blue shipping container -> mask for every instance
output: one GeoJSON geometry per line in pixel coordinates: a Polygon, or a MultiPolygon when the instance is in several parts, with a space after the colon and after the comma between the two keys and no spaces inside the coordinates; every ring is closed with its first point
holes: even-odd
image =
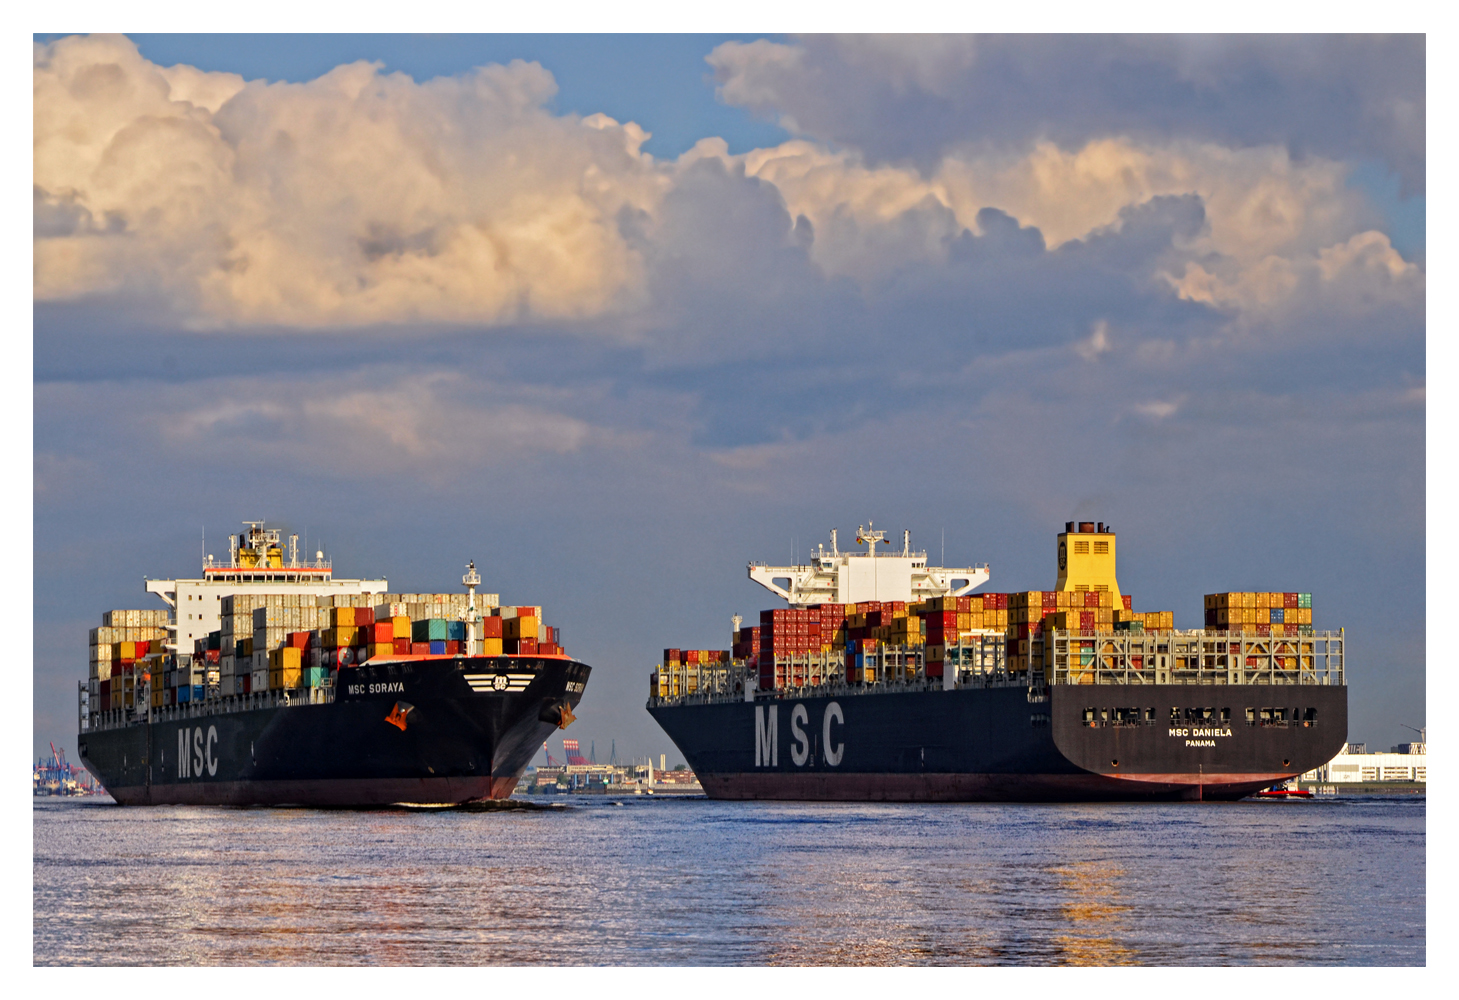
{"type": "Polygon", "coordinates": [[[431,654],[446,654],[446,640],[433,640],[429,642],[431,654]]]}
{"type": "Polygon", "coordinates": [[[1275,624],[1279,624],[1284,623],[1284,609],[1273,608],[1271,611],[1270,623],[1275,624]]]}
{"type": "Polygon", "coordinates": [[[446,620],[447,630],[446,639],[453,641],[465,641],[466,637],[465,622],[458,620],[446,620]]]}

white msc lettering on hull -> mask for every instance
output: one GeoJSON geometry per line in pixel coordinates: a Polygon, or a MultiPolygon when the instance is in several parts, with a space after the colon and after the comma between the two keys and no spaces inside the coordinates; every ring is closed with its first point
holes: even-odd
{"type": "Polygon", "coordinates": [[[755,706],[755,767],[778,766],[778,706],[770,706],[767,712],[764,706],[755,706]]]}
{"type": "Polygon", "coordinates": [[[202,777],[205,772],[210,777],[216,774],[219,759],[214,755],[214,747],[218,740],[216,726],[209,725],[206,732],[201,728],[183,728],[178,730],[178,755],[177,778],[202,777]]]}
{"type": "MultiPolygon", "coordinates": [[[[754,767],[778,767],[778,705],[764,706],[756,705],[754,723],[755,734],[754,767]]],[[[810,761],[812,753],[811,742],[803,726],[809,723],[808,709],[801,702],[792,707],[790,717],[791,759],[796,767],[806,766],[810,761]]],[[[838,702],[827,703],[823,718],[821,747],[825,763],[833,767],[840,765],[845,749],[844,742],[833,744],[831,723],[844,724],[844,714],[838,702]]]]}
{"type": "Polygon", "coordinates": [[[830,766],[838,766],[841,761],[844,750],[844,743],[838,744],[832,749],[831,725],[833,718],[839,724],[844,725],[844,719],[841,708],[837,702],[832,701],[827,705],[824,716],[822,745],[826,763],[830,766]]]}
{"type": "Polygon", "coordinates": [[[808,721],[808,712],[803,704],[797,703],[791,711],[791,730],[795,745],[791,747],[791,755],[793,763],[798,767],[806,765],[810,752],[809,740],[801,726],[808,721]]]}

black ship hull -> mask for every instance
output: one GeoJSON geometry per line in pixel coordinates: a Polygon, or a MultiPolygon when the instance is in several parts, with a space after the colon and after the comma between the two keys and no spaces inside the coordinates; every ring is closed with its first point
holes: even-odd
{"type": "Polygon", "coordinates": [[[649,711],[675,743],[711,798],[864,801],[1096,801],[1236,799],[1324,764],[1343,748],[1347,732],[1347,690],[1339,685],[1055,685],[1045,700],[1031,701],[1026,688],[924,690],[678,705],[649,704],[649,711]]]}
{"type": "Polygon", "coordinates": [[[229,699],[227,710],[200,708],[153,712],[154,721],[91,729],[78,735],[80,755],[87,768],[121,805],[176,804],[375,806],[399,803],[455,804],[510,796],[535,751],[579,702],[591,667],[566,658],[463,657],[364,664],[339,670],[332,702],[257,707],[261,699],[229,699]]]}

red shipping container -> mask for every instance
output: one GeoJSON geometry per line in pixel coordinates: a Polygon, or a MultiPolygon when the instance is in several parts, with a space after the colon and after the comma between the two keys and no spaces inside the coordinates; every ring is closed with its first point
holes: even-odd
{"type": "Polygon", "coordinates": [[[288,633],[286,640],[286,644],[289,648],[304,649],[308,649],[309,639],[309,633],[306,631],[296,631],[288,633]]]}
{"type": "Polygon", "coordinates": [[[409,645],[409,652],[413,655],[428,655],[430,652],[430,642],[411,642],[409,645]]]}
{"type": "Polygon", "coordinates": [[[482,633],[483,638],[503,638],[503,619],[496,616],[491,616],[483,619],[481,623],[482,633]]]}
{"type": "Polygon", "coordinates": [[[1286,593],[1284,592],[1282,596],[1284,609],[1299,607],[1298,600],[1298,595],[1296,592],[1286,593]]]}
{"type": "Polygon", "coordinates": [[[374,611],[373,608],[356,608],[354,615],[354,622],[357,627],[371,625],[375,623],[374,611]]]}
{"type": "MultiPolygon", "coordinates": [[[[398,655],[410,655],[412,652],[412,643],[410,639],[404,638],[392,639],[393,652],[398,655]]],[[[428,649],[428,643],[424,644],[428,649]]]]}
{"type": "MultiPolygon", "coordinates": [[[[536,655],[538,651],[538,641],[534,638],[521,638],[518,643],[518,651],[519,655],[536,655]]],[[[448,642],[448,652],[450,644],[448,642]]]]}
{"type": "Polygon", "coordinates": [[[941,678],[943,675],[943,665],[944,661],[928,661],[925,665],[925,675],[929,678],[941,678]]]}
{"type": "Polygon", "coordinates": [[[1095,613],[1092,611],[1082,611],[1079,613],[1080,619],[1080,626],[1081,630],[1092,630],[1095,625],[1095,613]]]}
{"type": "Polygon", "coordinates": [[[370,644],[376,644],[393,643],[395,637],[393,623],[387,621],[378,623],[374,623],[365,627],[370,644]]]}
{"type": "Polygon", "coordinates": [[[1128,594],[1124,594],[1122,597],[1123,609],[1126,611],[1132,611],[1132,596],[1128,594]]]}
{"type": "MultiPolygon", "coordinates": [[[[462,650],[462,643],[458,640],[448,640],[446,643],[446,653],[449,655],[459,654],[462,650]]],[[[530,640],[535,644],[536,640],[530,640]]]]}
{"type": "Polygon", "coordinates": [[[251,693],[251,674],[246,673],[241,675],[242,685],[242,693],[251,693]]]}

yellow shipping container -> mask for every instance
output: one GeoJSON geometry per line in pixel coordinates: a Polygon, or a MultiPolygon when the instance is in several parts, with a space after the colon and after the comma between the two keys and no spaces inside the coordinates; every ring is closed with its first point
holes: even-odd
{"type": "Polygon", "coordinates": [[[283,670],[268,670],[268,680],[269,690],[283,690],[283,670]]]}
{"type": "Polygon", "coordinates": [[[390,619],[393,627],[393,637],[396,639],[412,639],[412,628],[411,619],[407,616],[396,616],[390,619]]]}
{"type": "Polygon", "coordinates": [[[368,646],[370,658],[388,658],[394,655],[394,648],[393,643],[376,643],[368,646]]]}
{"type": "Polygon", "coordinates": [[[488,638],[482,640],[481,647],[481,655],[486,656],[498,656],[502,655],[503,646],[502,639],[498,638],[488,638]]]}
{"type": "Polygon", "coordinates": [[[302,669],[297,667],[286,667],[280,671],[281,685],[281,689],[293,689],[303,687],[302,669]]]}
{"type": "Polygon", "coordinates": [[[277,651],[279,655],[279,667],[287,671],[291,669],[298,670],[302,665],[302,650],[292,647],[285,647],[277,651]]]}
{"type": "Polygon", "coordinates": [[[356,624],[354,607],[336,607],[331,609],[330,622],[336,628],[353,628],[356,624]]]}
{"type": "Polygon", "coordinates": [[[539,630],[539,620],[532,616],[523,616],[504,620],[504,638],[537,638],[539,630]]]}

